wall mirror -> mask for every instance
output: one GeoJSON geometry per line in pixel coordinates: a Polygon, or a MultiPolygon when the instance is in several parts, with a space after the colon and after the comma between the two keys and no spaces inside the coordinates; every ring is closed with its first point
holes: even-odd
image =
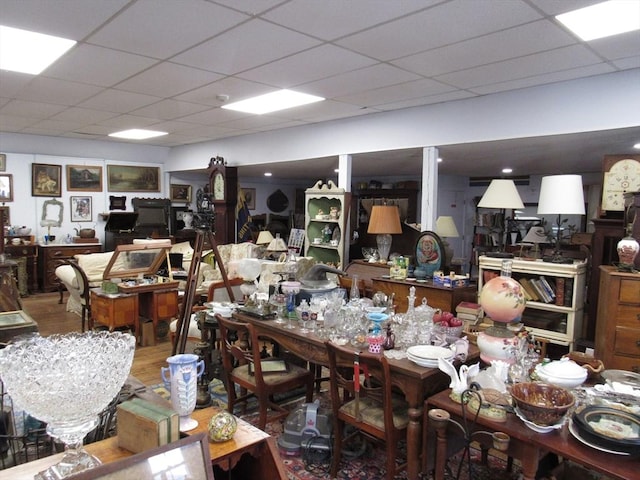
{"type": "Polygon", "coordinates": [[[46,200],[43,204],[40,225],[44,227],[61,227],[63,219],[63,214],[64,206],[62,202],[54,199],[49,199],[51,200],[46,200]]]}

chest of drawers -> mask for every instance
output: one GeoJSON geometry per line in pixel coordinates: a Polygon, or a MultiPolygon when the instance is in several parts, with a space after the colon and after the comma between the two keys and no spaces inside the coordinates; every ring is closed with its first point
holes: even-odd
{"type": "Polygon", "coordinates": [[[83,254],[98,253],[102,251],[102,244],[68,244],[40,245],[38,254],[39,256],[38,260],[40,289],[45,292],[49,292],[57,290],[58,286],[55,270],[62,260],[67,260],[71,259],[78,254],[83,254]]]}
{"type": "Polygon", "coordinates": [[[614,267],[608,266],[600,266],[600,282],[596,331],[595,353],[597,358],[601,359],[607,369],[616,369],[629,370],[640,374],[640,274],[619,272],[614,267]]]}

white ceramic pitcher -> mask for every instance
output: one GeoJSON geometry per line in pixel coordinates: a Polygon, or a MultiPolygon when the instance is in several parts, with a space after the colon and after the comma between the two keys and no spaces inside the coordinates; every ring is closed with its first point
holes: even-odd
{"type": "Polygon", "coordinates": [[[178,414],[180,418],[180,432],[190,431],[198,425],[198,421],[189,417],[195,408],[197,393],[197,382],[204,370],[204,361],[199,359],[198,355],[192,354],[178,354],[167,358],[168,367],[161,367],[161,375],[166,388],[170,391],[172,407],[178,414]]]}

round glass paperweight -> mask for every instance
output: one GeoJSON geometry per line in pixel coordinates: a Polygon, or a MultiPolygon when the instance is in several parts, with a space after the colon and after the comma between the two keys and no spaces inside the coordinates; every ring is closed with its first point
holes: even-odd
{"type": "Polygon", "coordinates": [[[36,480],[60,479],[101,464],[100,460],[87,453],[82,447],[83,438],[98,424],[98,415],[116,396],[127,379],[133,359],[135,348],[135,337],[121,332],[91,332],[44,336],[34,335],[21,338],[0,351],[0,376],[13,401],[34,417],[47,423],[47,433],[65,444],[65,454],[60,462],[35,476],[36,480]]]}

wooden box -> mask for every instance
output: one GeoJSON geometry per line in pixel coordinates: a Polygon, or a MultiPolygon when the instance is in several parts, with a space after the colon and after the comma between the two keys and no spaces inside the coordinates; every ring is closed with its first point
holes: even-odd
{"type": "Polygon", "coordinates": [[[118,446],[132,452],[137,453],[170,443],[179,439],[179,418],[176,412],[170,409],[139,398],[134,399],[121,403],[117,408],[117,428],[118,446]]]}

